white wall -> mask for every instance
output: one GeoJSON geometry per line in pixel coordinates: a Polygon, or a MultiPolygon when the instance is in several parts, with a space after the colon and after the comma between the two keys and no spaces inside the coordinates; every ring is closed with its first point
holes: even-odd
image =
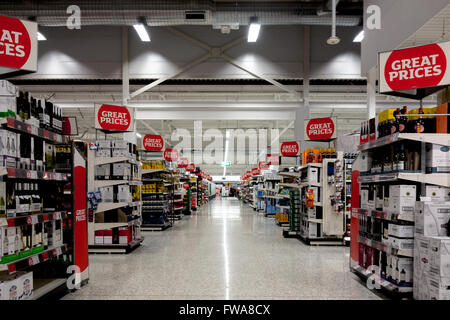
{"type": "MultiPolygon", "coordinates": [[[[48,40],[39,42],[38,73],[24,76],[22,78],[81,79],[121,79],[121,27],[110,26],[86,27],[79,30],[69,30],[63,27],[40,27],[41,32],[45,34],[48,40]]],[[[303,30],[302,26],[263,26],[257,43],[243,43],[225,52],[246,67],[271,77],[280,79],[293,78],[302,78],[302,44],[303,30]]],[[[157,78],[169,74],[178,68],[205,54],[205,50],[171,33],[163,27],[153,27],[151,31],[151,42],[147,43],[141,42],[131,27],[129,36],[130,78],[157,78]]],[[[311,78],[352,78],[359,77],[360,71],[359,45],[352,43],[353,36],[361,27],[338,27],[337,31],[342,41],[336,47],[325,44],[330,32],[329,27],[313,26],[311,30],[311,78]]],[[[207,61],[183,74],[180,78],[253,78],[245,72],[225,62],[221,59],[215,58],[207,61]]],[[[247,27],[242,27],[237,31],[233,31],[228,35],[221,34],[219,30],[214,30],[209,26],[183,26],[177,28],[212,46],[221,46],[240,37],[246,37],[247,27]]]]}

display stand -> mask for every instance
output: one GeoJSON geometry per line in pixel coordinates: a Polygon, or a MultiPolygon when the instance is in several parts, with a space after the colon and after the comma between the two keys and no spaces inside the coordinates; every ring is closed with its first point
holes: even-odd
{"type": "MultiPolygon", "coordinates": [[[[93,193],[98,192],[102,195],[102,199],[95,208],[91,209],[88,227],[88,235],[89,253],[128,253],[139,246],[144,239],[141,233],[142,213],[141,188],[142,184],[141,177],[141,163],[136,159],[137,153],[128,153],[128,146],[124,149],[126,156],[99,156],[98,149],[99,145],[90,145],[87,158],[88,168],[88,192],[93,193]],[[110,170],[109,175],[96,177],[97,172],[96,170],[100,171],[100,166],[109,166],[110,170]],[[124,169],[124,176],[117,176],[114,174],[118,164],[131,169],[131,170],[124,169]],[[119,198],[119,191],[116,195],[115,190],[121,190],[126,191],[124,198],[119,198]],[[107,199],[106,194],[106,190],[111,197],[107,199]]],[[[125,143],[121,140],[103,140],[104,142],[111,141],[114,143],[118,141],[125,143]]],[[[109,150],[114,148],[106,146],[102,149],[109,150]]]]}

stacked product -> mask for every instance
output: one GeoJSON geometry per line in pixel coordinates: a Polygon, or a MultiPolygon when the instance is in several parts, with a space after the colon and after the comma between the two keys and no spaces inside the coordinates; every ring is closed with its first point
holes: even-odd
{"type": "Polygon", "coordinates": [[[290,191],[290,201],[289,222],[289,231],[292,232],[300,232],[301,222],[301,214],[302,208],[301,197],[301,193],[299,189],[294,189],[290,191]]]}
{"type": "Polygon", "coordinates": [[[450,240],[449,233],[450,211],[450,188],[445,188],[434,186],[427,186],[427,194],[426,201],[417,202],[415,210],[415,224],[414,265],[414,298],[421,300],[450,300],[450,240]]]}

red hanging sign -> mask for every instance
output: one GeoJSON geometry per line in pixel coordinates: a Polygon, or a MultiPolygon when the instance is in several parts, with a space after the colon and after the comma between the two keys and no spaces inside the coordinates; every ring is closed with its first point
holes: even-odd
{"type": "Polygon", "coordinates": [[[335,118],[331,118],[320,118],[305,120],[305,140],[328,140],[336,138],[335,118]]]}
{"type": "Polygon", "coordinates": [[[134,127],[133,120],[134,122],[134,114],[133,109],[122,106],[110,105],[105,105],[105,104],[99,107],[96,107],[95,128],[100,129],[114,131],[132,131],[134,127]]]}
{"type": "Polygon", "coordinates": [[[253,168],[251,171],[252,176],[256,176],[260,174],[260,170],[257,168],[253,168]]]}
{"type": "Polygon", "coordinates": [[[268,170],[269,168],[269,166],[266,161],[259,161],[258,166],[259,169],[262,170],[268,170]]]}
{"type": "Polygon", "coordinates": [[[379,53],[379,65],[380,92],[386,92],[413,89],[449,85],[450,83],[450,68],[448,68],[450,56],[450,42],[443,42],[391,51],[379,53]]]}
{"type": "Polygon", "coordinates": [[[267,156],[266,161],[267,165],[279,165],[279,154],[267,154],[267,156]]]}
{"type": "Polygon", "coordinates": [[[31,71],[37,71],[37,23],[3,16],[0,16],[0,67],[10,68],[31,71]]]}
{"type": "Polygon", "coordinates": [[[178,162],[177,161],[177,166],[181,168],[185,168],[189,165],[189,161],[188,158],[180,158],[178,162]]]}
{"type": "Polygon", "coordinates": [[[190,172],[194,172],[195,170],[195,165],[194,163],[190,163],[186,168],[186,171],[190,172]]]}
{"type": "Polygon", "coordinates": [[[283,142],[281,146],[281,155],[287,157],[292,157],[296,156],[300,153],[300,149],[299,145],[297,141],[291,141],[289,142],[283,142]]]}
{"type": "Polygon", "coordinates": [[[183,187],[185,190],[189,189],[189,185],[190,187],[189,183],[185,182],[184,184],[183,182],[183,187]]]}
{"type": "Polygon", "coordinates": [[[164,151],[164,157],[166,161],[177,161],[178,157],[178,150],[176,149],[169,149],[169,148],[164,151]]]}
{"type": "Polygon", "coordinates": [[[146,134],[148,135],[145,135],[142,141],[143,147],[145,150],[150,151],[160,151],[164,148],[164,143],[163,138],[159,135],[152,135],[146,134]]]}

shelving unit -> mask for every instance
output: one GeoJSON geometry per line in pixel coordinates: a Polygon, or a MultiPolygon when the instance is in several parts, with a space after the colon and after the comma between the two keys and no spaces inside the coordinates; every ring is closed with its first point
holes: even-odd
{"type": "MultiPolygon", "coordinates": [[[[96,148],[88,148],[87,156],[88,168],[88,191],[92,193],[98,192],[102,193],[103,188],[113,188],[107,191],[114,197],[107,199],[102,199],[93,210],[90,210],[90,217],[88,225],[88,237],[89,253],[128,253],[140,245],[144,239],[141,233],[142,215],[142,196],[141,163],[137,158],[137,150],[127,156],[112,157],[97,157],[96,151],[98,144],[96,148]],[[96,166],[105,166],[110,165],[110,175],[100,179],[96,176],[96,166]],[[121,164],[127,164],[129,169],[124,169],[124,174],[129,173],[125,176],[116,175],[113,168],[121,164]],[[115,196],[114,188],[119,188],[123,188],[124,193],[119,200],[119,193],[115,196]],[[123,201],[123,197],[128,194],[127,201],[123,201]],[[111,233],[111,236],[104,233],[111,233]],[[109,241],[108,237],[114,240],[109,241]]],[[[113,144],[115,140],[109,140],[113,144]]],[[[112,146],[105,149],[113,149],[112,146]]]]}
{"type": "Polygon", "coordinates": [[[5,281],[17,277],[18,281],[29,281],[22,277],[31,277],[33,284],[31,294],[23,299],[34,300],[43,298],[51,294],[64,294],[67,290],[66,286],[67,276],[66,270],[69,265],[76,264],[80,266],[82,286],[88,282],[88,261],[81,262],[77,259],[87,256],[87,248],[79,244],[87,234],[81,227],[86,220],[86,210],[81,207],[74,207],[74,202],[82,199],[74,199],[75,189],[83,186],[74,183],[74,158],[78,156],[79,152],[74,143],[67,137],[45,129],[11,118],[2,118],[0,124],[2,129],[15,137],[18,142],[20,138],[29,139],[29,146],[42,143],[41,160],[31,148],[31,157],[42,162],[43,171],[32,169],[35,165],[34,161],[28,164],[28,169],[24,169],[26,158],[21,154],[23,150],[17,147],[17,154],[6,163],[9,167],[0,167],[1,200],[0,213],[0,240],[3,244],[0,253],[0,275],[5,281]],[[19,208],[23,202],[29,207],[25,210],[19,208]]]}

